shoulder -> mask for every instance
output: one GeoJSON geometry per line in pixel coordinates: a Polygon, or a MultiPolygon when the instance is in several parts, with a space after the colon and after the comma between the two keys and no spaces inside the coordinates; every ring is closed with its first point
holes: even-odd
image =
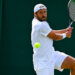
{"type": "Polygon", "coordinates": [[[49,25],[47,21],[43,21],[42,23],[41,21],[41,27],[45,27],[43,28],[48,27],[49,27],[49,25]]]}
{"type": "Polygon", "coordinates": [[[42,20],[41,25],[49,25],[46,21],[43,21],[42,20]]]}
{"type": "Polygon", "coordinates": [[[42,22],[34,18],[32,21],[32,27],[38,27],[36,26],[41,27],[42,23],[42,22]]]}
{"type": "Polygon", "coordinates": [[[46,28],[44,27],[49,27],[49,23],[48,25],[47,21],[40,21],[35,18],[32,20],[32,28],[38,27],[39,28],[44,28],[42,27],[46,28]]]}
{"type": "Polygon", "coordinates": [[[32,21],[32,25],[38,25],[42,23],[38,20],[34,18],[32,21]]]}

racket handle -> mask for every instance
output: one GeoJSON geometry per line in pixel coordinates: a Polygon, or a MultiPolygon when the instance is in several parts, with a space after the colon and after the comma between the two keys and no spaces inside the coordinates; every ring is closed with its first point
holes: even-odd
{"type": "Polygon", "coordinates": [[[73,21],[72,21],[69,26],[70,27],[72,27],[73,21]]]}
{"type": "Polygon", "coordinates": [[[69,27],[72,27],[70,24],[69,27]]]}

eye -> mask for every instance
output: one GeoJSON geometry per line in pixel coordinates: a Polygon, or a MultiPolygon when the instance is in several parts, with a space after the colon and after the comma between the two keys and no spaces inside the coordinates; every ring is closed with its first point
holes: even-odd
{"type": "Polygon", "coordinates": [[[44,12],[39,12],[39,14],[42,14],[44,12]]]}
{"type": "Polygon", "coordinates": [[[39,14],[44,14],[45,13],[46,15],[47,11],[45,10],[43,11],[39,11],[39,14]]]}
{"type": "Polygon", "coordinates": [[[47,11],[44,11],[44,13],[47,13],[47,11]]]}

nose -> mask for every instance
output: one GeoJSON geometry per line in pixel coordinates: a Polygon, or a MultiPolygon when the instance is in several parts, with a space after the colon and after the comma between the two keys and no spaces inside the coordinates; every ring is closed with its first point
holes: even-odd
{"type": "Polygon", "coordinates": [[[41,15],[46,17],[46,15],[48,14],[44,13],[41,15]]]}

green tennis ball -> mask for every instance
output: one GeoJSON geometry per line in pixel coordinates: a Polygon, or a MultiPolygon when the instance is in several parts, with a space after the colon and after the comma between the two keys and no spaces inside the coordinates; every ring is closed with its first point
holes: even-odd
{"type": "Polygon", "coordinates": [[[40,47],[40,43],[38,42],[37,41],[34,45],[35,48],[39,48],[40,47]]]}

